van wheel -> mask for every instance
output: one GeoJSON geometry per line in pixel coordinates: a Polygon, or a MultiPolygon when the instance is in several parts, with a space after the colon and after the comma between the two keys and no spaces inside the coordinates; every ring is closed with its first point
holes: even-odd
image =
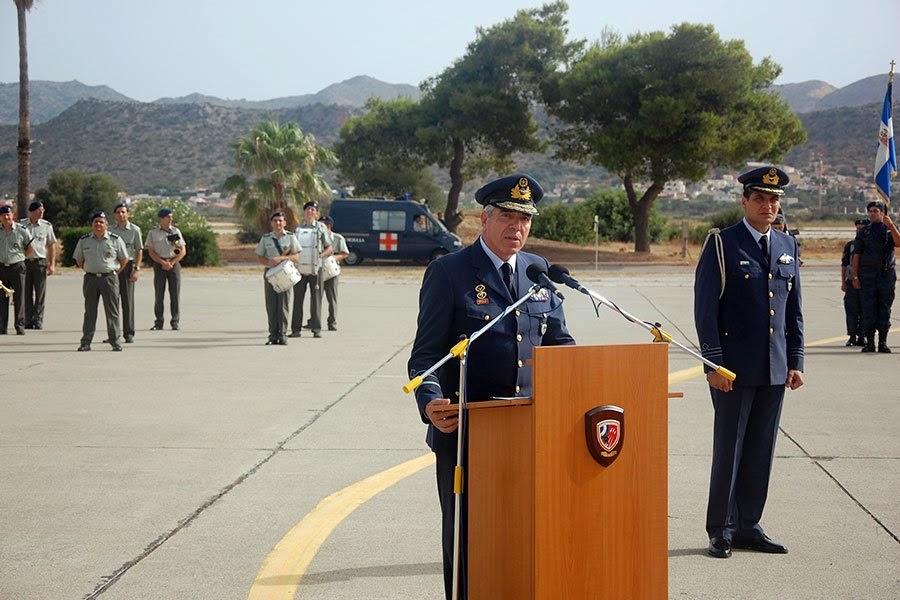
{"type": "Polygon", "coordinates": [[[431,254],[429,262],[437,259],[449,253],[444,249],[440,248],[439,249],[435,249],[431,254]]]}
{"type": "Polygon", "coordinates": [[[355,266],[360,264],[363,260],[362,255],[355,249],[349,249],[348,255],[344,258],[343,263],[348,266],[355,266]]]}

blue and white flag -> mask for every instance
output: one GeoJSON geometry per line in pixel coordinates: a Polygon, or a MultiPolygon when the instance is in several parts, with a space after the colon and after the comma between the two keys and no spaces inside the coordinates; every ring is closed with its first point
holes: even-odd
{"type": "Polygon", "coordinates": [[[875,178],[876,190],[886,204],[890,205],[890,187],[891,179],[896,176],[897,168],[897,163],[892,122],[892,73],[888,85],[882,112],[875,166],[875,178]]]}

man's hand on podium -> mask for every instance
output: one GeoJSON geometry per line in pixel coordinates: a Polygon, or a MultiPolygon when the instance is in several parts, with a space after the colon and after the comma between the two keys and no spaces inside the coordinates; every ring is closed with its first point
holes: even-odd
{"type": "Polygon", "coordinates": [[[450,433],[456,430],[458,426],[459,418],[458,411],[459,405],[455,405],[449,409],[450,400],[445,398],[441,398],[433,400],[426,405],[425,410],[426,415],[434,426],[440,431],[444,433],[450,433]]]}

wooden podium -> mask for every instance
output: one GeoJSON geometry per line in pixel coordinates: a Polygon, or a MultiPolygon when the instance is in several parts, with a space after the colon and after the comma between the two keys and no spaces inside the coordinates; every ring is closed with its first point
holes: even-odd
{"type": "Polygon", "coordinates": [[[469,457],[465,491],[468,495],[468,596],[470,600],[575,600],[600,598],[646,600],[667,599],[667,344],[539,347],[534,350],[534,398],[468,403],[469,457]],[[622,440],[616,459],[605,468],[595,460],[588,448],[584,414],[600,405],[614,405],[624,409],[622,440]]]}

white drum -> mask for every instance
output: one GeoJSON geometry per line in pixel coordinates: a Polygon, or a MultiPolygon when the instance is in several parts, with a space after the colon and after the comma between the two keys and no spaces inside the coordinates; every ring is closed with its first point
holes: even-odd
{"type": "Polygon", "coordinates": [[[318,229],[308,228],[298,228],[295,233],[297,239],[301,248],[297,262],[297,268],[300,274],[305,275],[313,275],[318,272],[319,262],[318,239],[318,229]]]}
{"type": "Polygon", "coordinates": [[[286,260],[281,262],[277,265],[268,269],[265,274],[266,279],[278,293],[282,293],[291,289],[301,279],[301,275],[292,261],[286,260]]]}
{"type": "Polygon", "coordinates": [[[333,255],[329,255],[323,260],[322,271],[322,280],[325,281],[329,280],[339,275],[341,271],[340,266],[338,262],[333,255]]]}

